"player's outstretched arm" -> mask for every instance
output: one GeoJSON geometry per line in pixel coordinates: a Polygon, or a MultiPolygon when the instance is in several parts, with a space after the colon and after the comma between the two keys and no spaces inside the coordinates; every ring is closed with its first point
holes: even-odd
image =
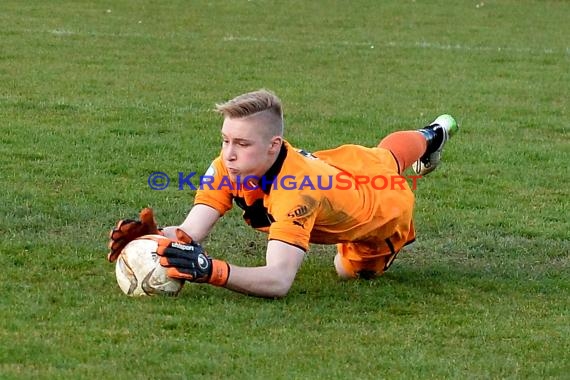
{"type": "Polygon", "coordinates": [[[183,223],[179,226],[171,226],[163,229],[163,234],[170,239],[177,239],[176,229],[180,229],[190,236],[194,242],[202,242],[212,229],[214,225],[221,216],[217,210],[209,206],[202,204],[198,204],[193,206],[183,223]]]}
{"type": "Polygon", "coordinates": [[[250,295],[272,298],[278,298],[286,296],[304,259],[305,252],[301,249],[295,246],[276,240],[270,240],[268,244],[266,256],[266,265],[259,267],[241,267],[230,264],[230,273],[228,281],[225,287],[229,289],[250,295]]]}
{"type": "Polygon", "coordinates": [[[177,242],[167,241],[159,245],[157,253],[161,256],[160,261],[161,265],[167,268],[168,276],[192,282],[207,283],[250,295],[271,298],[277,298],[284,297],[288,292],[302,263],[304,256],[304,250],[280,241],[271,240],[268,244],[265,266],[255,267],[242,267],[231,265],[224,261],[211,258],[198,243],[190,242],[186,244],[177,242]]]}

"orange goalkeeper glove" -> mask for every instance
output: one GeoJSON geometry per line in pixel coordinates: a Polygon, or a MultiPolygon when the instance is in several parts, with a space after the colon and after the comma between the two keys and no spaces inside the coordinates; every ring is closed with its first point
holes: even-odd
{"type": "MultiPolygon", "coordinates": [[[[170,277],[198,283],[208,283],[217,286],[225,286],[228,280],[230,268],[228,264],[224,261],[210,258],[200,244],[191,241],[191,238],[189,242],[174,242],[166,240],[159,242],[157,252],[160,257],[160,264],[167,269],[167,275],[170,277]]],[[[177,235],[180,240],[180,236],[177,230],[177,235]]]]}
{"type": "Polygon", "coordinates": [[[118,257],[123,249],[128,243],[137,238],[144,235],[155,234],[164,235],[159,230],[151,208],[145,208],[139,213],[140,220],[125,219],[119,220],[114,228],[110,231],[108,247],[110,250],[107,257],[110,262],[114,262],[118,257]]]}

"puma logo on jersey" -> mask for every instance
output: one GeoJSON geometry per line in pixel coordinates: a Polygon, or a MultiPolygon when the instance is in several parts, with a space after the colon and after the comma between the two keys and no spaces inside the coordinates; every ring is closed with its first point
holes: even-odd
{"type": "Polygon", "coordinates": [[[303,222],[296,220],[292,222],[294,223],[292,224],[302,227],[304,230],[304,222],[303,222]]]}

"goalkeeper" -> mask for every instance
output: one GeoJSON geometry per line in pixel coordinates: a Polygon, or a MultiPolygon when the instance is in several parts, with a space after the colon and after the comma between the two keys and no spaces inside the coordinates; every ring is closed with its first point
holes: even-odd
{"type": "Polygon", "coordinates": [[[444,145],[459,128],[452,116],[442,115],[426,127],[416,130],[394,132],[383,139],[377,147],[369,148],[357,145],[345,145],[311,154],[294,148],[283,137],[284,122],[281,102],[275,94],[265,89],[241,95],[215,108],[223,116],[221,153],[212,163],[206,174],[212,178],[211,186],[202,186],[196,193],[194,205],[182,224],[158,230],[151,209],[142,210],[140,221],[121,220],[111,232],[109,260],[114,261],[128,242],[144,234],[157,233],[196,246],[190,255],[175,244],[158,248],[161,264],[168,268],[168,276],[194,282],[207,283],[250,295],[275,298],[285,296],[292,285],[310,244],[336,244],[337,249],[333,265],[342,279],[372,278],[383,274],[390,266],[401,248],[415,239],[413,220],[414,195],[406,181],[380,189],[362,178],[395,178],[411,167],[419,175],[426,175],[438,166],[444,145]],[[243,267],[212,258],[199,246],[217,222],[234,204],[241,207],[246,224],[268,234],[265,266],[243,267]],[[285,178],[296,179],[298,185],[303,181],[304,186],[282,186],[285,178]]]}

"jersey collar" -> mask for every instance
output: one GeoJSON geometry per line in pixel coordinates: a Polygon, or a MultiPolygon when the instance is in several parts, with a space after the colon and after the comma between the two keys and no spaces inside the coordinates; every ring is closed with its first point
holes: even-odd
{"type": "Polygon", "coordinates": [[[276,160],[273,164],[263,176],[260,185],[261,190],[266,194],[269,195],[272,185],[280,171],[281,170],[288,151],[287,146],[288,145],[284,140],[280,150],[280,151],[276,160]]]}

